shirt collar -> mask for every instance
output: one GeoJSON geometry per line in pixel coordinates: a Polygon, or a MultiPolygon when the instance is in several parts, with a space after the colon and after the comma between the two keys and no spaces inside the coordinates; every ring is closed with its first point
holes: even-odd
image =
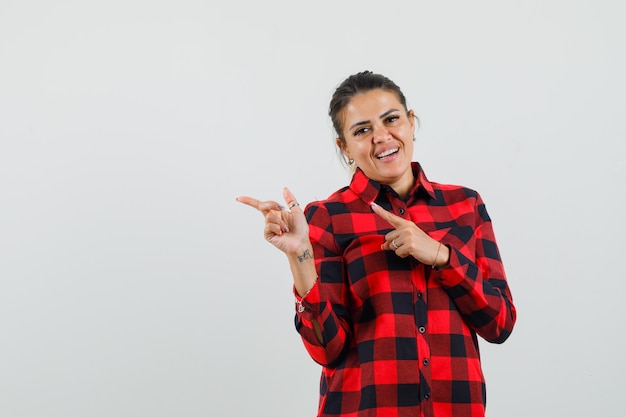
{"type": "MultiPolygon", "coordinates": [[[[361,169],[357,168],[350,184],[350,189],[358,195],[368,205],[375,201],[381,190],[381,183],[370,179],[365,175],[361,169]]],[[[435,198],[435,194],[432,185],[426,176],[418,162],[412,162],[411,165],[414,175],[417,179],[414,185],[409,192],[407,197],[407,201],[413,196],[417,196],[421,189],[431,198],[435,198]]]]}

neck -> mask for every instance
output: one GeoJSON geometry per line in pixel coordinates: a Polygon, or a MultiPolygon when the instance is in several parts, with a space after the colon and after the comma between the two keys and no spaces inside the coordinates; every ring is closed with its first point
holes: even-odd
{"type": "Polygon", "coordinates": [[[388,185],[403,199],[405,199],[412,188],[415,182],[415,177],[412,170],[410,170],[408,175],[405,176],[401,179],[395,183],[388,185]]]}

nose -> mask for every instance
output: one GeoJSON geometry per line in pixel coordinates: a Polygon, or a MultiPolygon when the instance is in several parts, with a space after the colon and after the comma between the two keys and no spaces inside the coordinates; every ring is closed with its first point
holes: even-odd
{"type": "Polygon", "coordinates": [[[383,124],[379,124],[374,127],[373,132],[373,139],[375,143],[379,143],[384,142],[390,139],[391,138],[391,134],[389,132],[383,124]]]}

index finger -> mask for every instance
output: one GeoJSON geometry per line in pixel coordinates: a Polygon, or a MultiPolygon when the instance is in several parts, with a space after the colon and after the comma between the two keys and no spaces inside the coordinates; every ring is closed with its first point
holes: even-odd
{"type": "Polygon", "coordinates": [[[263,213],[264,213],[270,210],[282,210],[283,207],[278,203],[274,201],[261,201],[251,197],[245,196],[236,197],[236,201],[240,202],[254,208],[263,213]]]}
{"type": "Polygon", "coordinates": [[[382,218],[391,224],[395,228],[402,226],[407,220],[404,219],[386,210],[377,204],[372,201],[371,207],[374,212],[382,218]]]}

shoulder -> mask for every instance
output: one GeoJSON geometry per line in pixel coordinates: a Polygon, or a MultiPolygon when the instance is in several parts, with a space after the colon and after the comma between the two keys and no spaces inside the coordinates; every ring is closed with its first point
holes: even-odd
{"type": "Polygon", "coordinates": [[[467,213],[472,212],[484,221],[491,221],[487,212],[485,204],[479,192],[471,188],[465,186],[449,184],[431,183],[435,196],[431,205],[438,206],[444,206],[455,212],[462,213],[467,213]]]}
{"type": "Polygon", "coordinates": [[[431,182],[432,188],[437,200],[441,200],[448,203],[469,200],[473,200],[475,201],[480,199],[479,193],[475,190],[466,186],[451,184],[444,184],[435,182],[431,182]]]}
{"type": "Polygon", "coordinates": [[[429,180],[426,175],[422,167],[419,163],[414,163],[413,167],[415,175],[418,179],[421,188],[430,195],[435,197],[435,205],[444,205],[448,203],[470,200],[477,200],[480,198],[478,192],[471,188],[462,185],[443,183],[429,180]]]}
{"type": "Polygon", "coordinates": [[[312,201],[306,205],[305,212],[309,218],[309,213],[313,214],[321,209],[331,215],[346,213],[350,211],[349,205],[359,198],[351,189],[348,185],[332,193],[328,198],[322,200],[312,201]]]}

